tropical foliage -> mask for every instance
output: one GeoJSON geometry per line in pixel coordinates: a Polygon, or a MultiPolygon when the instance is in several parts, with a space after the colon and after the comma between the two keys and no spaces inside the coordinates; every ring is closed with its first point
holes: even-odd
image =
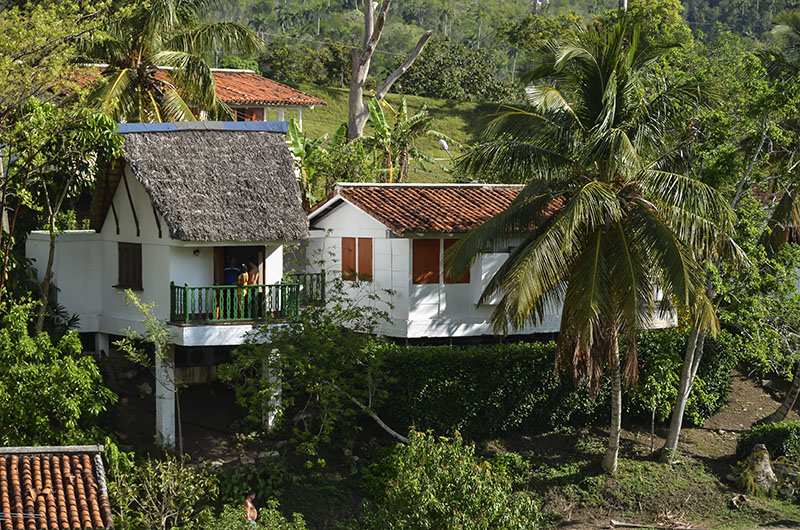
{"type": "Polygon", "coordinates": [[[722,239],[732,232],[734,215],[727,203],[712,188],[673,170],[675,147],[671,133],[677,118],[701,103],[702,88],[691,83],[658,83],[653,64],[666,53],[667,48],[646,42],[638,27],[623,19],[617,26],[595,25],[543,50],[539,67],[528,75],[530,107],[504,110],[492,123],[487,142],[475,147],[463,160],[463,170],[472,174],[489,174],[527,184],[518,198],[507,210],[461,240],[449,255],[454,271],[463,271],[484,247],[500,244],[517,244],[516,249],[492,279],[481,297],[483,302],[496,293],[503,295],[493,316],[496,331],[506,331],[540,319],[547,308],[563,303],[559,343],[559,363],[596,388],[606,365],[612,375],[612,429],[604,467],[612,472],[616,467],[621,408],[621,372],[630,383],[637,378],[635,332],[649,324],[656,311],[656,293],[660,291],[663,299],[703,320],[712,329],[718,325],[705,291],[705,276],[698,260],[713,254],[722,239]],[[622,370],[617,340],[625,341],[628,353],[622,370]]]}
{"type": "Polygon", "coordinates": [[[218,2],[203,0],[155,0],[138,6],[130,16],[114,20],[106,29],[105,35],[90,42],[85,52],[88,59],[109,65],[103,72],[104,82],[92,93],[98,107],[118,121],[151,122],[193,120],[205,116],[214,117],[230,115],[230,109],[216,97],[214,80],[206,56],[214,51],[227,49],[250,55],[261,49],[261,43],[251,31],[238,23],[206,21],[207,10],[214,7],[218,2]]]}

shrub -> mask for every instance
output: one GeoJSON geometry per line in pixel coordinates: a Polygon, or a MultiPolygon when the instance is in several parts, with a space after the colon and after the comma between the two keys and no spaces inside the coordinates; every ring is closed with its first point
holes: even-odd
{"type": "Polygon", "coordinates": [[[284,489],[290,482],[291,478],[286,466],[280,459],[263,460],[254,466],[239,466],[233,469],[221,469],[216,474],[219,484],[219,500],[221,505],[230,504],[235,504],[242,501],[249,492],[256,492],[255,502],[262,505],[281,495],[284,489]]]}
{"type": "Polygon", "coordinates": [[[226,505],[218,519],[208,526],[206,530],[305,530],[306,526],[302,516],[294,513],[291,522],[279,512],[277,502],[271,500],[266,507],[258,510],[259,514],[255,525],[247,519],[242,504],[226,505]]]}
{"type": "Polygon", "coordinates": [[[749,456],[754,446],[759,443],[763,443],[769,452],[772,459],[782,456],[795,460],[800,460],[800,421],[785,421],[772,424],[755,426],[745,432],[740,436],[737,446],[737,459],[743,460],[749,456]]]}
{"type": "Polygon", "coordinates": [[[398,446],[389,456],[371,466],[371,476],[386,478],[370,483],[375,494],[375,504],[365,510],[364,514],[351,523],[351,528],[362,530],[410,530],[436,528],[457,528],[465,530],[492,529],[503,530],[526,529],[535,527],[539,520],[538,505],[524,493],[512,491],[508,471],[497,470],[488,462],[475,456],[473,446],[465,445],[459,436],[449,439],[411,431],[409,445],[398,446]]]}
{"type": "Polygon", "coordinates": [[[555,344],[538,342],[520,343],[472,346],[464,348],[438,347],[402,347],[392,344],[382,344],[385,355],[384,368],[392,382],[388,389],[389,398],[381,410],[381,416],[396,426],[405,425],[449,434],[458,431],[471,438],[487,437],[514,429],[547,430],[593,419],[598,409],[606,400],[605,393],[593,400],[585,389],[577,388],[568,380],[561,380],[554,371],[555,344]]]}
{"type": "Polygon", "coordinates": [[[4,445],[49,445],[86,443],[102,436],[96,425],[100,414],[116,400],[116,395],[103,386],[100,372],[94,357],[81,354],[81,344],[76,332],[67,333],[54,345],[47,333],[29,334],[28,322],[33,313],[31,304],[14,304],[5,305],[5,312],[0,323],[0,441],[4,445]]]}
{"type": "MultiPolygon", "coordinates": [[[[643,332],[638,336],[638,358],[641,366],[639,384],[629,394],[626,406],[630,414],[649,419],[651,407],[656,407],[657,419],[663,421],[669,418],[677,392],[682,367],[684,351],[689,332],[688,328],[670,328],[643,332]]],[[[737,362],[741,339],[723,330],[716,339],[709,337],[705,341],[704,354],[686,408],[685,417],[691,424],[700,425],[709,417],[720,410],[725,404],[730,389],[731,373],[737,362]]]]}

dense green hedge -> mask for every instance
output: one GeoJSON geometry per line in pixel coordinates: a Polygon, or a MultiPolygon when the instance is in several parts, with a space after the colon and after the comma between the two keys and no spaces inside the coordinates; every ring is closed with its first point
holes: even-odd
{"type": "Polygon", "coordinates": [[[787,421],[766,425],[754,426],[740,436],[737,446],[737,459],[742,460],[748,456],[756,444],[762,443],[766,446],[772,460],[782,455],[800,462],[800,421],[787,421]]]}
{"type": "MultiPolygon", "coordinates": [[[[540,432],[568,426],[585,424],[608,413],[608,392],[603,388],[594,401],[585,388],[576,388],[569,378],[560,379],[554,371],[555,342],[521,342],[456,348],[444,346],[420,346],[404,347],[385,343],[385,367],[391,381],[386,402],[379,412],[389,424],[402,429],[411,425],[423,430],[431,429],[441,434],[450,434],[457,431],[470,438],[482,438],[518,429],[530,432],[540,432]]],[[[705,354],[687,410],[687,421],[699,425],[724,405],[729,389],[731,371],[736,362],[734,338],[724,332],[719,338],[706,340],[705,354]]],[[[675,393],[679,379],[687,331],[678,329],[645,332],[639,339],[638,355],[644,379],[653,364],[664,363],[675,393]]],[[[650,420],[650,406],[642,393],[634,389],[624,397],[629,416],[650,420]]],[[[667,419],[673,399],[665,398],[659,406],[663,409],[660,420],[667,419]]]]}
{"type": "Polygon", "coordinates": [[[570,381],[561,381],[554,371],[555,343],[519,343],[473,346],[464,348],[384,345],[389,350],[385,367],[393,380],[388,393],[389,397],[381,413],[392,425],[411,426],[444,434],[458,431],[470,438],[484,437],[519,428],[544,431],[576,422],[583,422],[593,419],[601,399],[593,402],[585,389],[576,389],[570,381]]]}

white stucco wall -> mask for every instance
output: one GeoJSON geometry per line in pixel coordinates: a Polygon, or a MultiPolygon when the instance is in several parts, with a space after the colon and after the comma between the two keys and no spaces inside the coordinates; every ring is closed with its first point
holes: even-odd
{"type": "MultiPolygon", "coordinates": [[[[390,311],[390,321],[377,330],[389,336],[405,338],[478,336],[493,334],[490,319],[493,306],[477,306],[477,301],[489,279],[507,257],[507,253],[481,254],[470,271],[470,282],[466,284],[444,284],[441,280],[441,259],[440,261],[440,284],[416,285],[412,284],[412,239],[418,237],[429,237],[415,234],[399,237],[381,223],[355,206],[344,202],[317,219],[312,220],[312,236],[308,246],[308,256],[321,255],[325,257],[324,267],[330,274],[341,275],[341,237],[373,237],[373,281],[369,288],[376,292],[393,291],[392,295],[382,296],[394,306],[390,311]]],[[[558,315],[554,315],[539,326],[523,329],[518,333],[551,332],[558,330],[558,315]]],[[[457,234],[429,236],[438,240],[457,238],[457,234]]]]}
{"type": "MultiPolygon", "coordinates": [[[[167,223],[160,215],[161,233],[160,238],[154,211],[146,191],[126,166],[126,174],[130,195],[129,199],[124,183],[120,183],[113,200],[119,223],[119,234],[113,213],[110,208],[101,231],[69,231],[58,236],[54,266],[54,282],[60,290],[58,298],[68,311],[80,315],[79,331],[118,334],[129,328],[142,333],[141,315],[136,309],[125,304],[122,289],[113,287],[118,283],[118,242],[137,243],[142,245],[142,290],[136,294],[144,301],[156,304],[156,317],[168,321],[170,309],[170,281],[180,286],[209,286],[214,284],[214,246],[266,246],[264,283],[279,283],[283,275],[282,246],[279,242],[187,242],[170,239],[167,223]],[[139,230],[137,234],[134,209],[138,220],[139,230]]],[[[194,326],[170,326],[174,342],[181,345],[235,345],[241,343],[246,332],[252,328],[248,325],[194,326]]],[[[34,259],[41,279],[46,265],[49,241],[48,233],[35,231],[29,236],[26,248],[27,256],[34,259]]]]}

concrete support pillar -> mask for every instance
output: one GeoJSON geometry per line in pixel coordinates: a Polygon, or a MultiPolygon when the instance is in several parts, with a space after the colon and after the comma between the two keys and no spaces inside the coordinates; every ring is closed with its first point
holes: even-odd
{"type": "Polygon", "coordinates": [[[285,121],[285,109],[281,107],[282,108],[278,108],[277,111],[278,121],[285,121]]]}
{"type": "Polygon", "coordinates": [[[172,353],[161,355],[157,351],[155,362],[155,388],[156,410],[156,442],[162,446],[172,448],[176,446],[176,426],[175,419],[176,415],[175,390],[175,380],[174,359],[172,353]]]}
{"type": "Polygon", "coordinates": [[[107,357],[110,353],[110,343],[109,334],[103,333],[95,333],[95,347],[96,351],[103,357],[107,357]]]}
{"type": "Polygon", "coordinates": [[[298,108],[297,111],[297,116],[298,126],[301,131],[302,131],[303,122],[302,113],[302,108],[298,108]]]}

